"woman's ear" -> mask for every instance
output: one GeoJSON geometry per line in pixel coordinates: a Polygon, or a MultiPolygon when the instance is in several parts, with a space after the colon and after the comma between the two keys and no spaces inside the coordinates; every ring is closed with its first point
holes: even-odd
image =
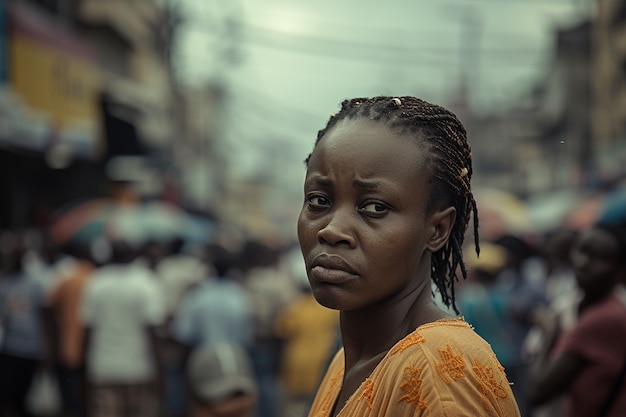
{"type": "Polygon", "coordinates": [[[430,226],[431,234],[426,245],[427,249],[432,252],[436,252],[442,248],[447,242],[455,222],[456,216],[456,207],[451,206],[441,210],[437,211],[431,215],[429,224],[430,226]]]}

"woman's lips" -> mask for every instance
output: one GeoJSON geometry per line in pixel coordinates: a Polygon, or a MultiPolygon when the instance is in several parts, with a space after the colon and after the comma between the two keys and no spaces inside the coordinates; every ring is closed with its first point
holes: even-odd
{"type": "Polygon", "coordinates": [[[358,275],[356,272],[346,261],[339,257],[335,256],[321,255],[314,260],[311,270],[312,277],[319,281],[329,283],[341,283],[354,278],[358,275]]]}
{"type": "Polygon", "coordinates": [[[330,283],[340,283],[348,280],[355,277],[355,275],[349,272],[343,270],[335,269],[330,269],[320,266],[316,266],[311,269],[311,272],[315,279],[318,281],[330,283]]]}

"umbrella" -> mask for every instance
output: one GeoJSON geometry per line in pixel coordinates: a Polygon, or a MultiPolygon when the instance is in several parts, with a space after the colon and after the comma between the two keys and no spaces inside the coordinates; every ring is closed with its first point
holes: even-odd
{"type": "Polygon", "coordinates": [[[89,244],[101,237],[109,239],[121,239],[137,245],[151,241],[171,241],[178,238],[197,243],[206,243],[212,240],[213,234],[213,223],[198,216],[192,216],[184,210],[176,205],[161,201],[152,201],[140,204],[136,203],[120,202],[105,198],[84,201],[72,204],[64,208],[57,213],[50,229],[52,236],[57,243],[62,245],[70,243],[89,244]]]}
{"type": "Polygon", "coordinates": [[[563,221],[573,209],[587,197],[583,192],[575,189],[563,189],[561,190],[555,190],[550,192],[537,194],[530,197],[526,202],[531,223],[539,232],[547,232],[563,226],[563,221]]]}
{"type": "Polygon", "coordinates": [[[615,190],[607,194],[599,209],[598,221],[614,224],[626,224],[626,187],[615,190]]]}
{"type": "Polygon", "coordinates": [[[168,240],[179,238],[187,242],[203,244],[212,241],[214,236],[215,222],[199,214],[193,214],[176,205],[162,201],[152,201],[141,206],[140,218],[136,226],[141,228],[145,234],[146,238],[159,241],[168,240]]]}
{"type": "Polygon", "coordinates": [[[574,230],[582,230],[588,228],[598,221],[602,206],[606,197],[604,193],[596,193],[585,197],[572,207],[568,213],[567,212],[563,219],[562,226],[574,230]]]}
{"type": "Polygon", "coordinates": [[[519,235],[527,233],[533,230],[527,206],[524,201],[512,193],[504,190],[493,188],[478,188],[474,193],[478,209],[479,230],[481,237],[487,240],[493,240],[508,234],[519,235]]]}
{"type": "Polygon", "coordinates": [[[54,242],[60,246],[72,243],[85,244],[91,243],[94,239],[103,234],[107,223],[118,204],[111,199],[103,198],[93,198],[95,199],[78,200],[70,203],[60,208],[53,214],[49,232],[54,242]]]}
{"type": "Polygon", "coordinates": [[[140,231],[145,234],[145,239],[158,241],[171,240],[184,235],[187,221],[187,214],[183,209],[173,204],[162,201],[153,201],[142,204],[139,208],[139,211],[134,214],[138,216],[135,220],[135,227],[140,231]]]}

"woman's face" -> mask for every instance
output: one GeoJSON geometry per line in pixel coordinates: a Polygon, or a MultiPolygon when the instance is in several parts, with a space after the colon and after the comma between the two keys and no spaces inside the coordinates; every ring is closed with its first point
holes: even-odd
{"type": "Polygon", "coordinates": [[[304,189],[305,198],[298,222],[298,236],[313,294],[322,305],[345,311],[369,307],[385,300],[392,301],[401,298],[418,288],[426,280],[430,281],[430,256],[425,256],[426,250],[433,250],[431,238],[435,228],[426,210],[430,196],[429,173],[424,167],[425,152],[414,138],[396,134],[383,125],[364,119],[342,121],[328,132],[317,145],[309,160],[304,189]]]}
{"type": "Polygon", "coordinates": [[[612,285],[616,280],[619,261],[619,247],[615,237],[605,230],[598,228],[591,228],[580,235],[573,246],[571,253],[571,260],[579,287],[587,292],[597,289],[603,289],[612,285]]]}

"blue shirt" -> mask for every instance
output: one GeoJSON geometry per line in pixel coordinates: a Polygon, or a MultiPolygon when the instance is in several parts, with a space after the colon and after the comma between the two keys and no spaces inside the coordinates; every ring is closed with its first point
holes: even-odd
{"type": "Polygon", "coordinates": [[[191,347],[195,347],[217,343],[235,343],[246,348],[251,347],[253,335],[253,318],[250,299],[245,289],[237,283],[229,280],[218,279],[214,281],[202,283],[186,296],[172,324],[172,334],[175,339],[191,347]]]}
{"type": "Polygon", "coordinates": [[[14,356],[30,359],[43,359],[45,341],[40,316],[43,304],[45,288],[42,282],[23,272],[0,277],[0,325],[2,329],[2,342],[0,346],[0,352],[14,356]]]}

